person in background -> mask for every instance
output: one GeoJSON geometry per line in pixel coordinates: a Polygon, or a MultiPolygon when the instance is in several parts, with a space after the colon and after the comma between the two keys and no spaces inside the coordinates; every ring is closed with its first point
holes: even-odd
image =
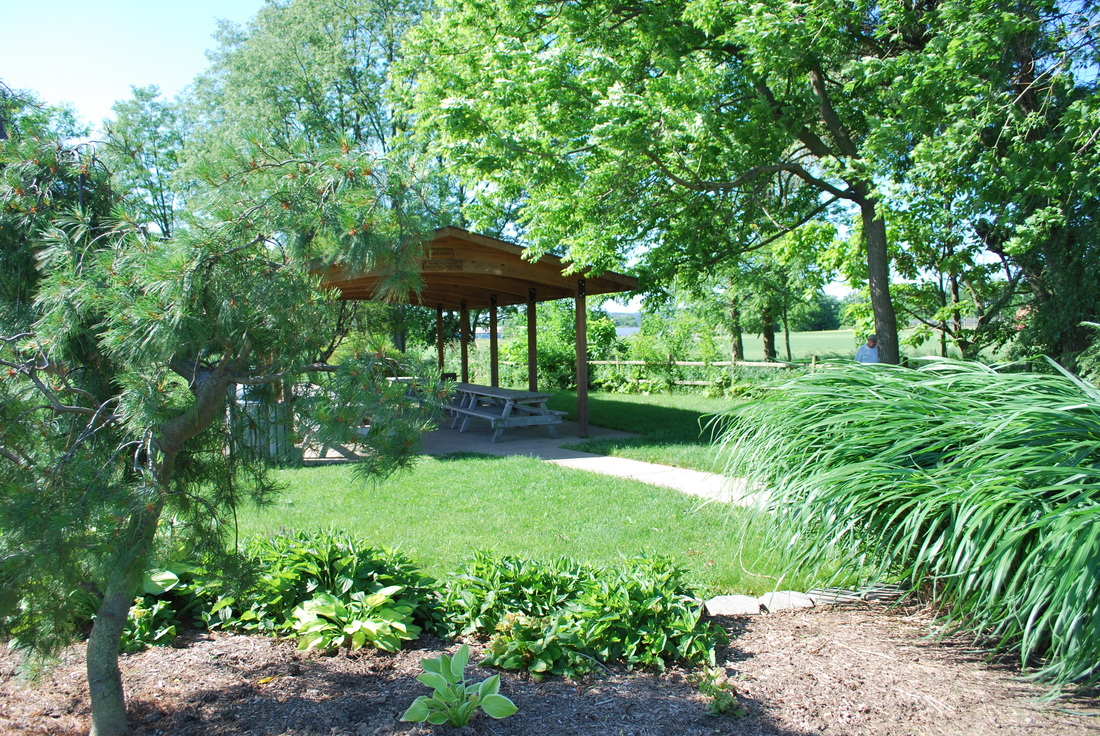
{"type": "Polygon", "coordinates": [[[868,335],[866,344],[860,346],[857,351],[855,357],[856,362],[865,363],[879,363],[877,335],[868,335]]]}

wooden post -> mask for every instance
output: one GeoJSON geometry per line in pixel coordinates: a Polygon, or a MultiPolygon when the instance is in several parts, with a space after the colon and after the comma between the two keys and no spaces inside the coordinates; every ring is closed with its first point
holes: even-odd
{"type": "Polygon", "coordinates": [[[467,302],[464,298],[460,304],[460,333],[461,355],[461,380],[464,384],[469,382],[469,363],[468,352],[470,332],[469,310],[468,309],[467,302]]]}
{"type": "Polygon", "coordinates": [[[489,329],[490,333],[490,354],[491,386],[495,387],[499,387],[499,360],[497,332],[498,330],[497,295],[492,295],[490,301],[489,329]]]}
{"type": "Polygon", "coordinates": [[[536,303],[536,289],[532,286],[529,290],[527,309],[528,357],[528,390],[533,392],[538,390],[537,368],[536,303]]]}
{"type": "Polygon", "coordinates": [[[586,310],[586,280],[582,278],[577,280],[577,289],[575,301],[576,362],[577,386],[577,411],[578,433],[580,437],[588,437],[588,370],[587,355],[586,310]]]}
{"type": "Polygon", "coordinates": [[[437,344],[438,366],[440,374],[444,373],[445,363],[445,350],[444,327],[444,309],[441,303],[436,307],[436,330],[437,344]]]}

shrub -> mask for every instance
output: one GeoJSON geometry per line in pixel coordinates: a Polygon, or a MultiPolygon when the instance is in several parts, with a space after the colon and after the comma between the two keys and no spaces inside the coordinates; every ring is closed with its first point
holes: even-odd
{"type": "Polygon", "coordinates": [[[458,577],[443,598],[444,616],[454,630],[492,637],[484,664],[511,669],[526,669],[537,677],[547,673],[572,677],[588,671],[602,663],[623,663],[629,668],[642,667],[664,668],[667,662],[714,663],[714,648],[725,634],[701,620],[701,602],[693,597],[682,581],[682,570],[665,558],[637,557],[616,568],[589,567],[565,559],[544,563],[481,554],[471,563],[471,572],[458,577]]]}
{"type": "Polygon", "coordinates": [[[423,625],[434,626],[435,600],[432,583],[402,554],[372,547],[343,533],[325,532],[269,537],[256,536],[245,543],[244,560],[253,571],[249,583],[236,591],[226,571],[209,570],[201,566],[181,565],[159,572],[146,583],[146,594],[132,611],[129,627],[136,649],[154,642],[150,634],[185,620],[202,625],[277,635],[299,635],[302,648],[345,646],[354,650],[368,644],[393,652],[402,641],[417,638],[423,625]]]}
{"type": "Polygon", "coordinates": [[[440,602],[443,613],[442,631],[450,637],[493,632],[508,613],[540,617],[558,609],[577,597],[585,584],[594,580],[596,572],[593,568],[566,558],[545,562],[477,551],[465,570],[444,581],[440,602]]]}
{"type": "Polygon", "coordinates": [[[315,648],[326,649],[343,646],[353,651],[369,644],[376,648],[391,652],[398,651],[403,641],[413,640],[419,637],[421,629],[413,624],[411,614],[415,605],[407,599],[396,598],[405,588],[396,585],[381,588],[369,594],[359,591],[352,593],[349,600],[343,600],[329,593],[321,592],[295,609],[293,627],[299,637],[299,649],[307,650],[315,648]]]}
{"type": "Polygon", "coordinates": [[[871,560],[875,576],[892,575],[915,588],[925,583],[950,607],[949,619],[957,625],[990,634],[994,651],[1014,652],[1025,666],[1044,656],[1033,675],[1057,685],[1075,681],[1091,683],[1100,675],[1100,520],[1100,391],[1071,376],[1000,372],[982,365],[936,360],[916,370],[887,366],[839,365],[799,377],[778,390],[733,408],[725,418],[724,450],[729,474],[745,476],[769,491],[763,521],[801,539],[804,552],[791,561],[794,567],[844,560],[854,566],[871,560]]]}

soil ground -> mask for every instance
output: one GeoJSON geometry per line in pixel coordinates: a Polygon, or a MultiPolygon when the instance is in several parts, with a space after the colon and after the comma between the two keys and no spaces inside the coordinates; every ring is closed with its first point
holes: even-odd
{"type": "MultiPolygon", "coordinates": [[[[1011,667],[990,665],[964,641],[929,639],[934,624],[926,610],[858,604],[717,621],[730,630],[732,643],[718,657],[748,714],[741,718],[708,715],[705,699],[687,683],[688,672],[674,668],[662,673],[609,672],[577,683],[552,678],[537,683],[520,673],[503,672],[502,691],[520,707],[516,715],[498,722],[481,714],[465,729],[398,722],[408,703],[428,689],[415,680],[420,659],[455,649],[456,644],[427,638],[396,654],[369,651],[331,656],[297,652],[292,642],[222,633],[195,632],[180,638],[174,647],[149,649],[122,659],[134,736],[275,735],[367,736],[377,734],[459,734],[463,736],[561,734],[595,736],[879,734],[886,735],[974,734],[1100,734],[1100,702],[1092,692],[1044,702],[1044,689],[1021,681],[1011,667]]],[[[85,734],[90,726],[82,647],[74,647],[33,687],[17,676],[18,659],[5,648],[0,651],[0,734],[85,734]]],[[[472,666],[467,674],[480,680],[491,673],[472,666]]]]}

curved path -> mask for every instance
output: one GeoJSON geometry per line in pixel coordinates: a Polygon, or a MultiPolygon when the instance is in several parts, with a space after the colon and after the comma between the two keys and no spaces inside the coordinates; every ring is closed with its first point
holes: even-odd
{"type": "MultiPolygon", "coordinates": [[[[743,481],[728,479],[721,475],[628,459],[582,452],[564,446],[580,443],[575,422],[566,421],[557,426],[559,438],[551,439],[544,427],[515,428],[506,430],[499,442],[492,442],[492,428],[472,426],[466,433],[446,428],[424,433],[425,452],[430,455],[442,455],[465,452],[499,456],[526,455],[559,465],[589,472],[634,479],[652,485],[670,488],[705,499],[746,505],[752,502],[743,481]]],[[[626,438],[634,436],[628,433],[591,426],[589,438],[626,438]]]]}

